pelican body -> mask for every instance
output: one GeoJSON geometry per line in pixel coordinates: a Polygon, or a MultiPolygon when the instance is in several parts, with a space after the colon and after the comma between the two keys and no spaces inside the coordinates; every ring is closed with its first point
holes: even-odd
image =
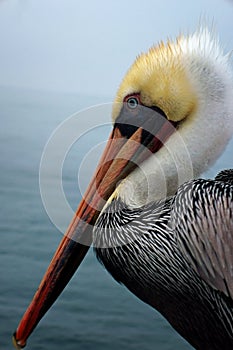
{"type": "MultiPolygon", "coordinates": [[[[198,199],[197,205],[200,206],[198,215],[204,215],[205,207],[205,198],[209,198],[209,191],[213,190],[223,195],[225,194],[230,206],[229,215],[227,219],[233,233],[233,186],[219,181],[207,180],[195,180],[180,187],[179,192],[176,196],[164,201],[150,203],[138,209],[129,209],[119,200],[114,201],[99,218],[95,230],[96,240],[103,240],[103,228],[110,227],[115,231],[115,235],[131,235],[132,243],[107,249],[99,247],[95,249],[98,258],[117,281],[123,284],[136,296],[159,311],[184,338],[197,349],[233,349],[233,302],[228,293],[221,293],[204,281],[191,265],[177,242],[177,237],[180,232],[180,223],[173,217],[180,208],[177,203],[184,201],[185,196],[185,211],[194,210],[195,202],[187,200],[191,192],[194,197],[200,192],[204,200],[198,199]],[[121,215],[124,217],[124,225],[121,231],[114,228],[122,225],[121,215]],[[177,231],[171,223],[174,218],[177,225],[177,231]],[[117,213],[113,220],[112,211],[117,213]],[[125,224],[128,219],[129,225],[125,224]]],[[[191,231],[193,222],[189,216],[181,226],[187,226],[191,231]]],[[[216,211],[220,210],[221,197],[216,204],[216,211]]],[[[112,236],[112,246],[120,238],[112,236]]],[[[215,220],[214,216],[209,215],[207,220],[215,220]]]]}
{"type": "Polygon", "coordinates": [[[80,264],[92,243],[98,259],[116,280],[124,285],[139,298],[160,312],[181,335],[196,349],[233,349],[233,170],[223,171],[213,180],[196,179],[212,165],[223,151],[232,135],[233,127],[233,80],[228,55],[224,55],[217,41],[205,27],[188,36],[181,36],[174,42],[162,43],[139,56],[127,73],[118,90],[112,112],[113,128],[104,152],[91,182],[49,266],[31,303],[22,318],[14,335],[14,345],[19,349],[25,346],[27,339],[40,320],[60,294],[80,264]]]}

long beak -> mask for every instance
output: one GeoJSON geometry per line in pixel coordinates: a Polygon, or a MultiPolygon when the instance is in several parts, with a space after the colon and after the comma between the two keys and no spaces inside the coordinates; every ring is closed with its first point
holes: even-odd
{"type": "Polygon", "coordinates": [[[24,347],[29,336],[40,320],[55,301],[63,290],[84,258],[92,242],[92,229],[105,203],[116,188],[118,182],[127,176],[137,165],[148,157],[151,152],[156,152],[175,129],[172,124],[164,117],[156,131],[151,134],[147,133],[146,136],[143,126],[137,127],[130,137],[123,137],[119,125],[116,124],[110,136],[107,144],[96,171],[80,204],[42,280],[30,304],[22,318],[16,331],[13,337],[13,341],[16,348],[20,349],[24,347]]]}

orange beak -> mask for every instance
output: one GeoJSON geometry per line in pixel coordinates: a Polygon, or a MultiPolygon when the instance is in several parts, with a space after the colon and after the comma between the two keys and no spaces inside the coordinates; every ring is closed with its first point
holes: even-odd
{"type": "Polygon", "coordinates": [[[81,202],[43,278],[30,304],[22,318],[16,331],[13,337],[13,341],[16,348],[20,349],[24,347],[29,336],[40,320],[56,300],[67,284],[82,261],[92,243],[92,229],[105,203],[114,191],[119,181],[125,178],[134,168],[151,154],[159,150],[163,144],[175,129],[174,127],[167,119],[157,112],[153,112],[153,125],[145,134],[145,129],[148,129],[148,125],[142,122],[131,130],[130,136],[123,133],[124,125],[117,123],[114,127],[95,173],[81,202]],[[155,123],[158,118],[160,123],[155,123]]]}

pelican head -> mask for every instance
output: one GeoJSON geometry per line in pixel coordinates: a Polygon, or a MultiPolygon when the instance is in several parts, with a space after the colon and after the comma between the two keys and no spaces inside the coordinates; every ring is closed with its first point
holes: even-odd
{"type": "Polygon", "coordinates": [[[95,174],[60,245],[57,250],[33,299],[22,319],[14,336],[15,345],[19,348],[25,346],[27,338],[40,320],[62,291],[80,264],[92,242],[92,230],[103,209],[116,197],[120,197],[125,204],[131,207],[139,207],[150,201],[155,201],[174,194],[181,183],[197,176],[208,168],[218,157],[224,149],[232,134],[233,118],[232,75],[229,63],[229,55],[224,55],[217,41],[207,29],[202,29],[189,36],[181,36],[173,42],[161,43],[138,57],[125,76],[118,90],[112,112],[113,129],[95,174]]]}
{"type": "Polygon", "coordinates": [[[120,197],[128,205],[132,207],[138,207],[152,201],[173,195],[176,191],[178,186],[190,179],[198,176],[209,168],[221,154],[232,135],[233,128],[232,73],[229,63],[229,55],[224,55],[217,39],[204,27],[192,35],[178,37],[175,42],[168,41],[166,45],[161,43],[138,57],[125,76],[118,90],[113,109],[113,122],[117,120],[125,102],[129,101],[133,97],[137,99],[138,104],[150,108],[156,107],[163,111],[167,119],[172,122],[176,129],[160,149],[146,160],[129,175],[116,190],[115,195],[120,197]]]}

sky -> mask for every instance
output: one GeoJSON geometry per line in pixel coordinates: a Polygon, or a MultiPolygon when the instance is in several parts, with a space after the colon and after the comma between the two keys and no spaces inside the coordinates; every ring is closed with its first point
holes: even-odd
{"type": "Polygon", "coordinates": [[[0,0],[0,86],[13,86],[24,88],[72,93],[79,93],[95,95],[113,96],[123,76],[137,55],[159,41],[175,37],[182,32],[192,32],[197,28],[201,17],[211,26],[213,19],[223,45],[228,51],[233,49],[233,1],[227,0],[197,0],[193,1],[181,0],[127,0],[91,0],[0,0]]]}

